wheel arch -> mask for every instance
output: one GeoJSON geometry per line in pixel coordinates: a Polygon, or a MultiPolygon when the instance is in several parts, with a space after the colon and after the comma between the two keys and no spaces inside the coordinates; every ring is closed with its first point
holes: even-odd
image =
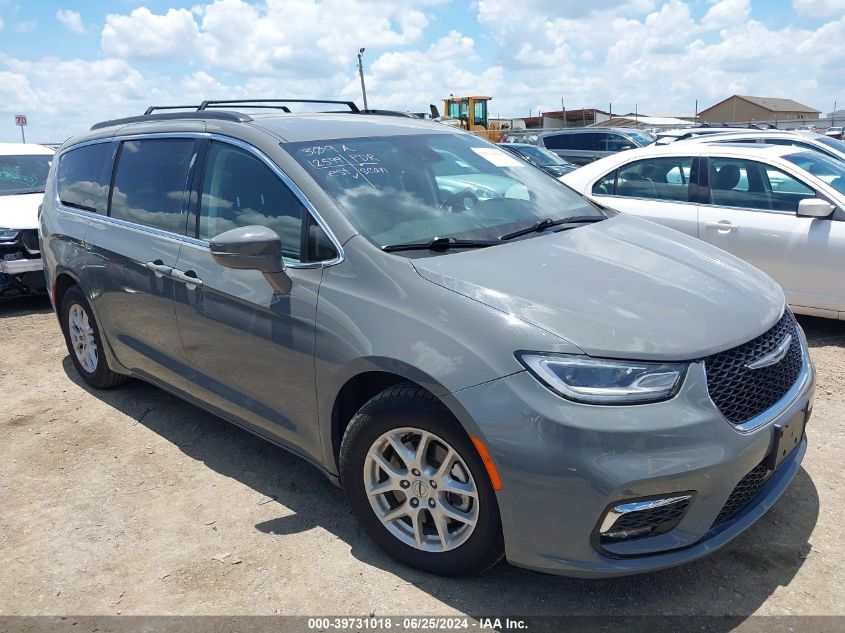
{"type": "Polygon", "coordinates": [[[56,273],[52,288],[50,290],[53,304],[57,317],[60,317],[61,303],[62,298],[69,288],[76,285],[82,288],[82,285],[78,277],[71,271],[67,269],[59,269],[56,273]]]}
{"type": "Polygon", "coordinates": [[[447,407],[456,423],[470,437],[470,430],[461,421],[467,412],[455,410],[456,400],[446,397],[449,393],[447,389],[427,373],[399,361],[392,360],[386,364],[370,359],[367,363],[357,364],[354,369],[347,372],[336,391],[330,408],[329,450],[324,451],[327,464],[331,471],[338,473],[338,459],[343,435],[351,420],[360,408],[376,395],[398,383],[407,382],[426,390],[447,407]]]}

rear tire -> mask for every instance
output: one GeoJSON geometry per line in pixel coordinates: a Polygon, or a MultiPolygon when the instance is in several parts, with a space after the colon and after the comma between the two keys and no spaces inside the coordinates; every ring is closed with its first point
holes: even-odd
{"type": "Polygon", "coordinates": [[[88,385],[98,389],[105,389],[113,387],[126,381],[129,377],[114,372],[109,368],[105,356],[102,352],[103,347],[99,329],[89,304],[84,294],[78,286],[72,286],[64,294],[61,301],[60,322],[70,357],[78,373],[88,385]]]}
{"type": "Polygon", "coordinates": [[[340,451],[340,471],[342,484],[354,512],[371,538],[385,551],[401,562],[427,572],[448,576],[477,574],[495,565],[504,557],[504,544],[497,501],[485,466],[469,438],[445,406],[429,392],[412,383],[401,383],[384,391],[365,404],[352,419],[343,436],[340,451]]]}

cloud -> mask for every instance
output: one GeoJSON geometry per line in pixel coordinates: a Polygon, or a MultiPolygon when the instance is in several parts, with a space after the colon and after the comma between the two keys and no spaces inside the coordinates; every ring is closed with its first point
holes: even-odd
{"type": "Polygon", "coordinates": [[[750,0],[713,0],[712,5],[707,12],[702,20],[702,27],[706,29],[737,28],[741,28],[747,21],[751,12],[751,4],[750,0]]]}
{"type": "Polygon", "coordinates": [[[796,12],[800,15],[815,17],[824,17],[845,14],[845,0],[792,0],[792,5],[796,12]]]}
{"type": "MultiPolygon", "coordinates": [[[[456,2],[438,4],[425,0],[391,3],[375,0],[267,0],[259,4],[240,0],[198,0],[192,8],[155,11],[142,6],[119,14],[114,2],[101,27],[101,59],[40,58],[35,46],[29,60],[0,55],[0,122],[19,110],[37,116],[39,138],[57,140],[86,129],[95,121],[142,113],[148,105],[199,101],[206,98],[315,97],[362,100],[355,55],[359,46],[367,46],[364,60],[369,106],[378,108],[421,111],[451,94],[483,93],[492,96],[491,115],[524,116],[541,109],[605,107],[611,101],[615,111],[665,115],[692,114],[697,99],[700,110],[734,93],[791,98],[823,110],[830,110],[845,62],[845,11],[814,23],[788,12],[778,26],[752,18],[749,0],[710,0],[702,6],[679,0],[519,0],[479,0],[467,9],[456,2]],[[476,22],[468,27],[454,17],[460,10],[476,22]]],[[[823,0],[812,3],[816,12],[832,12],[843,1],[823,0]]],[[[807,11],[810,4],[794,0],[795,11],[807,11]]],[[[18,130],[0,128],[9,139],[18,130]]]]}
{"type": "Polygon", "coordinates": [[[17,23],[14,28],[14,31],[20,33],[29,33],[33,31],[37,28],[37,22],[33,20],[31,21],[25,21],[17,23]]]}
{"type": "Polygon", "coordinates": [[[372,48],[399,47],[419,41],[428,23],[427,15],[417,7],[427,6],[430,2],[388,3],[377,0],[326,0],[322,2],[315,0],[269,0],[261,6],[240,0],[215,0],[208,4],[188,9],[169,9],[166,14],[155,14],[145,7],[136,8],[128,15],[108,14],[101,36],[101,45],[106,54],[126,59],[192,60],[197,63],[248,76],[302,76],[309,74],[327,77],[349,65],[350,53],[362,45],[372,48]]]}
{"type": "Polygon", "coordinates": [[[156,15],[144,6],[133,10],[130,15],[107,15],[106,22],[101,35],[101,45],[104,52],[109,55],[126,59],[165,59],[179,57],[190,53],[198,38],[198,28],[191,11],[184,9],[169,9],[166,14],[156,15]]]}
{"type": "Polygon", "coordinates": [[[70,31],[77,34],[85,34],[85,27],[79,13],[73,10],[59,9],[56,13],[56,18],[70,31]]]}

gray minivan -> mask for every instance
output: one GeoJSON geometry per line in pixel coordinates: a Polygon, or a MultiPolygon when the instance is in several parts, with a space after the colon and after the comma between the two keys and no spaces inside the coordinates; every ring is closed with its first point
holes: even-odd
{"type": "Polygon", "coordinates": [[[605,128],[585,127],[546,131],[539,135],[536,142],[540,146],[553,152],[565,160],[579,166],[587,164],[620,151],[646,146],[654,142],[654,137],[648,132],[630,128],[605,128]]]}
{"type": "Polygon", "coordinates": [[[343,488],[364,529],[385,550],[408,565],[439,574],[476,574],[505,557],[518,566],[567,575],[604,576],[650,571],[697,559],[735,538],[776,502],[796,473],[807,448],[804,428],[812,408],[814,373],[804,337],[775,282],[755,268],[692,237],[596,206],[541,170],[470,133],[419,120],[350,113],[247,113],[249,102],[105,122],[63,144],[52,164],[39,223],[50,294],[76,370],[92,388],[114,387],[130,376],[148,381],[302,456],[343,488]],[[443,160],[466,168],[469,197],[436,174],[443,160]]]}

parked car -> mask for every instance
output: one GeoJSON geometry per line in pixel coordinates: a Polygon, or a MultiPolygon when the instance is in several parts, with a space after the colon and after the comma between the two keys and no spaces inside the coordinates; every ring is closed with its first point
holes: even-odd
{"type": "Polygon", "coordinates": [[[799,147],[775,145],[679,142],[668,146],[642,149],[606,159],[563,177],[564,182],[603,205],[664,224],[726,250],[764,270],[783,286],[788,301],[794,312],[833,318],[845,318],[845,279],[838,272],[845,255],[845,163],[799,147]]]}
{"type": "Polygon", "coordinates": [[[111,388],[131,376],[150,382],[304,457],[343,489],[366,532],[386,551],[409,565],[440,574],[477,573],[501,560],[541,571],[588,576],[628,574],[676,565],[711,553],[749,527],[778,499],[797,472],[807,447],[804,427],[811,410],[815,376],[802,331],[785,305],[783,291],[767,275],[717,248],[638,218],[604,211],[523,161],[476,136],[430,122],[356,114],[246,114],[230,103],[225,110],[156,114],[106,122],[62,145],[49,176],[40,227],[50,293],[76,371],[92,388],[111,388]],[[457,205],[435,172],[450,155],[467,165],[469,179],[481,174],[512,182],[503,196],[481,199],[470,209],[457,205]]]}
{"type": "Polygon", "coordinates": [[[819,152],[837,160],[845,162],[845,142],[823,135],[813,133],[789,131],[758,131],[748,130],[744,131],[697,136],[682,140],[682,142],[713,143],[752,143],[791,146],[819,152]]]}
{"type": "Polygon", "coordinates": [[[46,290],[37,232],[38,220],[38,209],[42,199],[53,151],[43,146],[31,144],[0,143],[0,298],[39,294],[43,294],[46,290]]]}
{"type": "Polygon", "coordinates": [[[628,128],[609,128],[585,127],[542,132],[537,138],[536,144],[549,150],[576,166],[587,164],[593,161],[620,151],[631,149],[648,145],[654,142],[654,137],[644,131],[628,128]]]}
{"type": "Polygon", "coordinates": [[[771,124],[730,125],[726,124],[703,124],[698,126],[666,130],[662,131],[658,134],[655,142],[659,145],[671,143],[680,140],[731,133],[744,133],[760,131],[778,131],[777,127],[771,124]]]}
{"type": "Polygon", "coordinates": [[[471,209],[481,201],[497,198],[512,198],[529,199],[528,190],[511,178],[489,173],[475,167],[460,156],[446,149],[433,149],[437,153],[439,159],[431,163],[431,169],[434,174],[438,195],[451,209],[471,209]]]}
{"type": "Polygon", "coordinates": [[[841,127],[829,127],[825,132],[825,136],[827,136],[839,140],[845,140],[845,128],[841,127]]]}
{"type": "Polygon", "coordinates": [[[564,160],[556,154],[550,151],[532,144],[524,143],[500,143],[499,147],[516,155],[534,165],[542,169],[553,176],[558,177],[575,170],[577,166],[564,160]]]}

